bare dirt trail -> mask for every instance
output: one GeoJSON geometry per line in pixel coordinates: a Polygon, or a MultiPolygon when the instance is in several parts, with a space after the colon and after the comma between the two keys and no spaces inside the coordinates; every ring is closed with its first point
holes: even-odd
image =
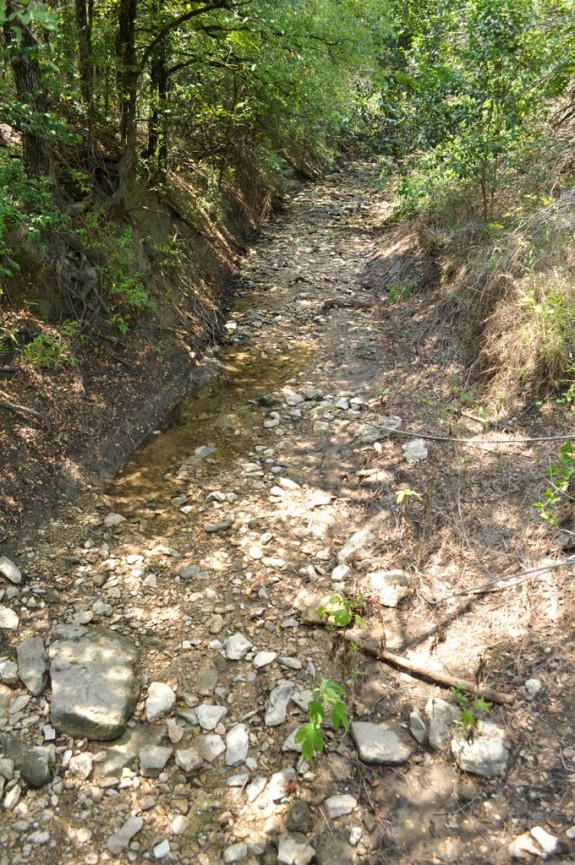
{"type": "MultiPolygon", "coordinates": [[[[23,583],[3,584],[2,606],[19,621],[2,631],[0,715],[4,728],[29,746],[55,747],[48,780],[36,789],[0,757],[4,808],[0,865],[41,861],[60,865],[155,861],[208,865],[225,862],[337,865],[351,863],[506,863],[527,844],[550,861],[566,861],[572,853],[574,756],[570,613],[573,596],[569,583],[554,572],[531,592],[430,602],[486,577],[455,529],[470,478],[478,502],[472,541],[484,531],[483,482],[514,493],[508,469],[494,470],[505,448],[493,445],[481,464],[464,448],[454,457],[431,445],[423,462],[407,461],[402,440],[383,429],[399,417],[409,427],[443,390],[456,362],[431,343],[428,366],[412,353],[413,334],[427,327],[425,300],[386,311],[369,265],[377,249],[374,234],[387,207],[374,192],[377,166],[359,163],[299,191],[246,257],[218,375],[182,405],[132,458],[106,490],[77,500],[14,556],[24,575],[23,583]],[[55,643],[54,625],[123,633],[137,646],[137,704],[119,745],[73,736],[51,726],[52,694],[48,681],[31,697],[14,670],[16,648],[30,635],[55,643]],[[323,598],[335,594],[366,601],[362,614],[374,640],[430,670],[427,684],[344,646],[313,614],[323,598]],[[326,752],[311,766],[303,764],[292,734],[305,721],[310,692],[326,676],[345,685],[352,732],[325,730],[326,752]],[[469,744],[453,722],[461,715],[446,690],[433,684],[433,670],[484,681],[514,696],[512,708],[492,708],[469,744]],[[537,826],[543,830],[510,850],[517,837],[537,826]]],[[[490,511],[491,541],[513,558],[521,541],[520,506],[490,511]],[[492,526],[507,530],[506,548],[492,526]]]]}

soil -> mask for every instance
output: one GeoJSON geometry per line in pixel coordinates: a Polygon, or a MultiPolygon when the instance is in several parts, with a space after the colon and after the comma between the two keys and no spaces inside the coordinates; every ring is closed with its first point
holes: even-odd
{"type": "MultiPolygon", "coordinates": [[[[488,865],[511,862],[508,844],[537,825],[559,839],[552,863],[575,856],[575,753],[573,675],[575,648],[575,595],[571,566],[522,575],[527,568],[562,562],[572,547],[571,500],[560,509],[558,529],[543,522],[532,505],[546,488],[545,471],[561,443],[534,440],[568,432],[573,417],[566,407],[550,403],[521,405],[483,390],[472,380],[456,317],[445,317],[438,262],[421,259],[404,228],[384,228],[387,207],[376,190],[376,167],[357,162],[334,175],[295,191],[291,202],[244,257],[222,349],[214,349],[202,386],[160,424],[160,414],[198,373],[149,355],[130,402],[124,397],[132,377],[129,369],[52,375],[44,386],[61,414],[45,416],[64,444],[49,461],[38,442],[51,436],[39,421],[10,412],[9,469],[4,481],[18,508],[34,504],[38,487],[52,483],[54,466],[85,433],[94,452],[93,465],[104,465],[111,450],[117,462],[145,430],[154,432],[113,480],[62,501],[53,519],[13,539],[7,550],[22,568],[27,586],[14,601],[22,618],[19,635],[5,638],[8,655],[19,637],[47,634],[55,621],[73,621],[103,598],[112,609],[91,619],[131,635],[140,644],[140,681],[170,682],[181,700],[198,694],[198,680],[216,670],[217,689],[207,701],[226,704],[229,722],[247,720],[258,777],[298,764],[298,756],[282,749],[287,736],[306,719],[293,703],[283,724],[269,728],[263,718],[271,689],[285,677],[308,689],[327,677],[345,684],[351,720],[408,722],[413,709],[450,692],[434,683],[434,670],[492,686],[512,696],[512,705],[491,708],[488,718],[506,731],[512,757],[506,774],[490,779],[468,776],[457,767],[449,751],[423,747],[397,768],[361,762],[349,734],[326,730],[326,752],[299,775],[282,800],[267,808],[226,784],[231,771],[217,761],[189,779],[171,763],[158,780],[128,774],[119,786],[101,789],[96,780],[71,777],[62,766],[51,806],[44,792],[26,789],[21,808],[3,830],[2,862],[36,861],[13,820],[49,825],[58,848],[41,852],[44,862],[95,864],[113,860],[105,841],[131,813],[145,817],[145,827],[117,862],[151,860],[156,844],[168,837],[173,861],[211,865],[234,843],[262,843],[246,852],[245,862],[276,863],[278,841],[298,800],[309,804],[312,816],[305,832],[319,862],[488,865]],[[428,676],[410,676],[359,651],[347,651],[340,636],[318,621],[305,624],[305,603],[337,590],[360,602],[367,635],[427,670],[428,676]],[[249,662],[225,663],[214,641],[241,630],[256,647],[302,663],[299,671],[273,664],[255,673],[249,662]],[[410,593],[393,609],[357,589],[367,571],[399,568],[410,576],[410,593]],[[343,587],[331,580],[338,552],[355,530],[373,531],[376,546],[355,561],[343,587]],[[362,441],[363,424],[382,415],[401,418],[400,432],[362,441]],[[338,793],[351,793],[357,802],[351,815],[329,819],[323,799],[338,793]],[[408,463],[402,446],[421,432],[447,440],[426,440],[427,459],[408,463]],[[100,421],[95,427],[78,408],[84,398],[100,401],[100,421]],[[186,833],[175,836],[169,828],[180,807],[191,817],[186,833]],[[194,564],[210,575],[191,584],[181,577],[182,567],[194,564]],[[398,267],[419,290],[396,297],[398,267]],[[103,519],[111,510],[127,518],[115,529],[106,528],[103,519]],[[202,445],[216,448],[205,460],[184,462],[202,445]],[[77,838],[82,825],[90,830],[89,851],[77,838]],[[81,394],[70,402],[59,396],[72,386],[81,394]],[[306,401],[290,405],[286,397],[307,391],[306,401]],[[531,696],[524,684],[537,678],[541,688],[531,696]],[[139,404],[145,385],[150,388],[150,404],[139,404]],[[14,479],[20,469],[29,493],[14,479]],[[156,577],[146,587],[142,573],[156,577]]],[[[26,381],[21,370],[2,387],[14,401],[44,413],[43,403],[27,399],[26,381]]],[[[60,752],[98,751],[98,744],[59,738],[60,752]]],[[[40,714],[49,711],[49,692],[38,700],[40,714]]],[[[130,344],[126,356],[138,367],[137,347],[130,344]]],[[[134,720],[143,724],[143,696],[134,720]]]]}

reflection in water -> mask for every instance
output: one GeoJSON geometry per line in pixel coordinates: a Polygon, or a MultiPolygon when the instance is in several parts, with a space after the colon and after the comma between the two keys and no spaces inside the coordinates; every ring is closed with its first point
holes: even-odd
{"type": "Polygon", "coordinates": [[[295,343],[277,349],[276,354],[252,353],[239,346],[230,348],[224,354],[220,371],[210,383],[199,388],[175,408],[162,423],[160,435],[153,434],[136,450],[122,470],[108,485],[106,493],[114,499],[117,507],[156,507],[160,501],[173,494],[164,478],[165,474],[192,454],[197,447],[204,445],[216,446],[216,451],[211,459],[221,469],[239,454],[246,453],[249,446],[243,433],[260,424],[262,419],[261,409],[253,403],[257,398],[281,387],[304,367],[313,350],[304,343],[295,343]]]}

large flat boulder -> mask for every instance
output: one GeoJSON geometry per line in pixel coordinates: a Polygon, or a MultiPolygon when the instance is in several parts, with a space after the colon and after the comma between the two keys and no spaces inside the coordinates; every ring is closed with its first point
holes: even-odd
{"type": "Polygon", "coordinates": [[[139,695],[139,685],[133,669],[139,654],[136,646],[129,638],[101,628],[87,628],[83,626],[58,626],[51,631],[53,640],[49,651],[52,688],[51,722],[59,732],[78,738],[86,738],[90,740],[113,740],[122,735],[133,712],[139,695]]]}

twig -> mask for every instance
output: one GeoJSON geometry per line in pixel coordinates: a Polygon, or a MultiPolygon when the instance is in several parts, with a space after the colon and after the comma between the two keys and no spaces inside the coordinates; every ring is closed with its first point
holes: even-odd
{"type": "Polygon", "coordinates": [[[391,652],[383,647],[375,640],[371,641],[360,635],[357,630],[347,632],[344,636],[346,640],[359,646],[361,650],[383,662],[396,666],[412,675],[428,679],[446,687],[460,686],[464,690],[498,704],[510,704],[515,700],[513,696],[454,676],[431,669],[423,665],[413,663],[404,657],[391,652]]]}
{"type": "Polygon", "coordinates": [[[7,395],[0,391],[0,397],[4,398],[0,400],[0,407],[11,411],[17,414],[27,416],[25,415],[30,415],[45,421],[49,425],[44,415],[35,410],[19,404],[12,402],[6,398],[7,395]]]}
{"type": "Polygon", "coordinates": [[[439,436],[419,432],[410,430],[401,430],[382,426],[379,428],[392,434],[446,443],[457,444],[463,443],[482,446],[497,444],[526,444],[532,442],[575,440],[575,433],[568,433],[561,435],[553,436],[531,437],[519,439],[495,439],[479,440],[476,438],[459,438],[439,436]]]}
{"type": "Polygon", "coordinates": [[[535,567],[512,574],[495,578],[484,584],[464,590],[459,591],[446,596],[438,600],[427,600],[430,604],[435,605],[455,597],[492,592],[514,587],[529,579],[535,575],[559,568],[575,565],[575,554],[561,561],[535,567]]]}

